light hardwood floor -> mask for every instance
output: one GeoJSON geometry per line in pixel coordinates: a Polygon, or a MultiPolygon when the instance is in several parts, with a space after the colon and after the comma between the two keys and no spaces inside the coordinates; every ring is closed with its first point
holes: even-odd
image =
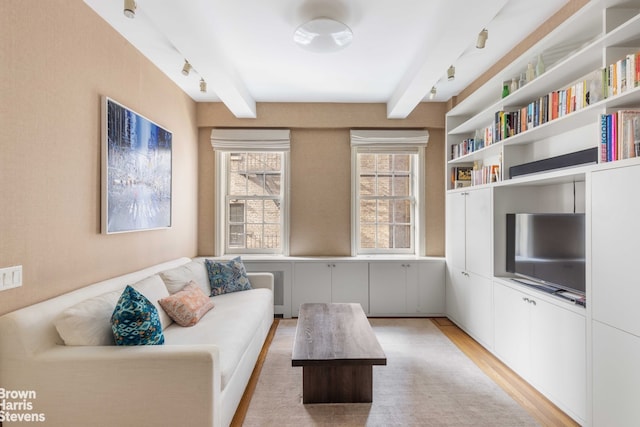
{"type": "MultiPolygon", "coordinates": [[[[542,395],[447,318],[432,318],[431,321],[468,357],[488,376],[526,410],[543,426],[577,426],[579,425],[542,395]]],[[[231,424],[232,427],[241,427],[245,417],[261,371],[269,347],[279,323],[279,319],[275,319],[257,362],[251,378],[231,424]]]]}

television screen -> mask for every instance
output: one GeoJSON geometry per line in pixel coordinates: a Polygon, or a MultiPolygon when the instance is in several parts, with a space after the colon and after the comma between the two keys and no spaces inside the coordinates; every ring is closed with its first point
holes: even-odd
{"type": "Polygon", "coordinates": [[[585,291],[585,214],[507,214],[507,271],[536,281],[549,287],[552,292],[555,287],[584,295],[585,291]]]}

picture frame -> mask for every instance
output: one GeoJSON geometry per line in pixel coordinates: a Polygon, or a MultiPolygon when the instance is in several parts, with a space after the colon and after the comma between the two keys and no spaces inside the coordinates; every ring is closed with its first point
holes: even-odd
{"type": "Polygon", "coordinates": [[[110,234],[171,228],[172,219],[172,132],[110,98],[102,96],[102,117],[101,220],[101,231],[105,234],[110,234]]]}

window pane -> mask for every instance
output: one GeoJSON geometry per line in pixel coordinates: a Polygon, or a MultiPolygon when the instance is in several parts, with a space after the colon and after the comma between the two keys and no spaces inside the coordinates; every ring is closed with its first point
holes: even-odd
{"type": "Polygon", "coordinates": [[[378,224],[377,229],[377,243],[376,247],[379,249],[387,249],[392,248],[391,244],[391,240],[392,236],[391,234],[392,226],[387,224],[378,224]]]}
{"type": "Polygon", "coordinates": [[[281,191],[281,176],[278,174],[267,174],[265,177],[265,195],[272,195],[279,196],[281,191]]]}
{"type": "Polygon", "coordinates": [[[381,196],[392,196],[392,185],[393,177],[387,173],[383,175],[378,175],[377,180],[377,191],[376,195],[381,196]]]}
{"type": "Polygon", "coordinates": [[[230,172],[246,171],[246,153],[230,153],[230,172]]]}
{"type": "Polygon", "coordinates": [[[372,224],[376,222],[376,201],[370,200],[360,200],[360,219],[361,223],[366,224],[372,224]]]}
{"type": "Polygon", "coordinates": [[[245,248],[244,235],[244,225],[231,225],[229,228],[229,246],[233,248],[245,248]]]}
{"type": "Polygon", "coordinates": [[[244,202],[233,201],[235,202],[230,203],[229,208],[229,223],[244,223],[244,202]]]}
{"type": "Polygon", "coordinates": [[[393,179],[393,196],[410,196],[410,179],[409,175],[395,175],[393,179]]]}
{"type": "Polygon", "coordinates": [[[280,229],[279,225],[267,224],[264,228],[264,236],[263,247],[270,249],[275,249],[280,247],[280,229]]]}
{"type": "Polygon", "coordinates": [[[375,194],[375,175],[360,175],[360,194],[364,196],[373,195],[375,194]]]}
{"type": "Polygon", "coordinates": [[[379,200],[377,204],[377,214],[378,218],[377,219],[378,223],[388,224],[392,222],[392,212],[393,202],[389,200],[379,200]]]}
{"type": "Polygon", "coordinates": [[[360,174],[373,174],[376,169],[376,154],[358,154],[360,174]]]}
{"type": "Polygon", "coordinates": [[[389,172],[392,170],[393,160],[393,155],[391,154],[377,154],[377,170],[379,173],[382,172],[389,172]]]}
{"type": "Polygon", "coordinates": [[[370,249],[374,249],[376,247],[375,242],[375,238],[376,234],[375,225],[371,224],[361,225],[360,230],[360,244],[362,248],[370,249]]]}
{"type": "Polygon", "coordinates": [[[398,224],[411,224],[411,201],[407,200],[395,200],[394,203],[394,223],[398,224]]]}
{"type": "Polygon", "coordinates": [[[263,221],[263,200],[248,200],[246,203],[247,207],[246,218],[247,223],[252,224],[261,224],[263,221]]]}
{"type": "Polygon", "coordinates": [[[245,173],[236,172],[232,172],[229,176],[229,195],[241,196],[247,194],[247,181],[245,173]]]}
{"type": "Polygon", "coordinates": [[[264,170],[267,171],[275,171],[279,172],[281,169],[281,161],[282,155],[278,153],[265,153],[264,170]]]}
{"type": "Polygon", "coordinates": [[[276,201],[272,200],[264,200],[264,223],[279,224],[280,222],[280,209],[279,205],[276,201]]]}
{"type": "Polygon", "coordinates": [[[394,154],[393,167],[394,171],[399,172],[406,172],[410,171],[411,159],[410,154],[394,154]]]}
{"type": "Polygon", "coordinates": [[[247,249],[258,249],[264,247],[262,243],[263,241],[263,224],[247,224],[247,234],[246,238],[247,242],[247,249]]]}
{"type": "Polygon", "coordinates": [[[394,231],[394,247],[398,249],[405,248],[411,248],[411,238],[410,231],[411,229],[409,225],[399,225],[393,227],[394,231]]]}

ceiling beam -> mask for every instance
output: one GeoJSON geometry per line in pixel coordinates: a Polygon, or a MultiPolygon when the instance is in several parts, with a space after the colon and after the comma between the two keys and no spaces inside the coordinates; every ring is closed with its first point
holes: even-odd
{"type": "Polygon", "coordinates": [[[422,54],[416,62],[406,72],[387,103],[387,118],[392,119],[405,119],[413,110],[429,93],[431,89],[446,73],[449,66],[454,63],[470,45],[475,44],[479,31],[488,24],[505,5],[508,0],[486,0],[480,1],[452,0],[446,2],[442,2],[438,11],[437,25],[431,28],[426,39],[422,41],[422,54]],[[466,13],[459,13],[462,9],[466,13]]]}
{"type": "MultiPolygon", "coordinates": [[[[256,118],[256,102],[242,81],[238,78],[238,74],[231,66],[214,31],[212,2],[205,0],[191,0],[184,2],[172,0],[138,0],[139,6],[154,24],[157,28],[161,29],[165,36],[176,49],[190,62],[194,70],[207,82],[207,90],[212,90],[235,116],[239,118],[256,118]]],[[[175,67],[181,67],[182,63],[178,63],[175,67]]]]}

